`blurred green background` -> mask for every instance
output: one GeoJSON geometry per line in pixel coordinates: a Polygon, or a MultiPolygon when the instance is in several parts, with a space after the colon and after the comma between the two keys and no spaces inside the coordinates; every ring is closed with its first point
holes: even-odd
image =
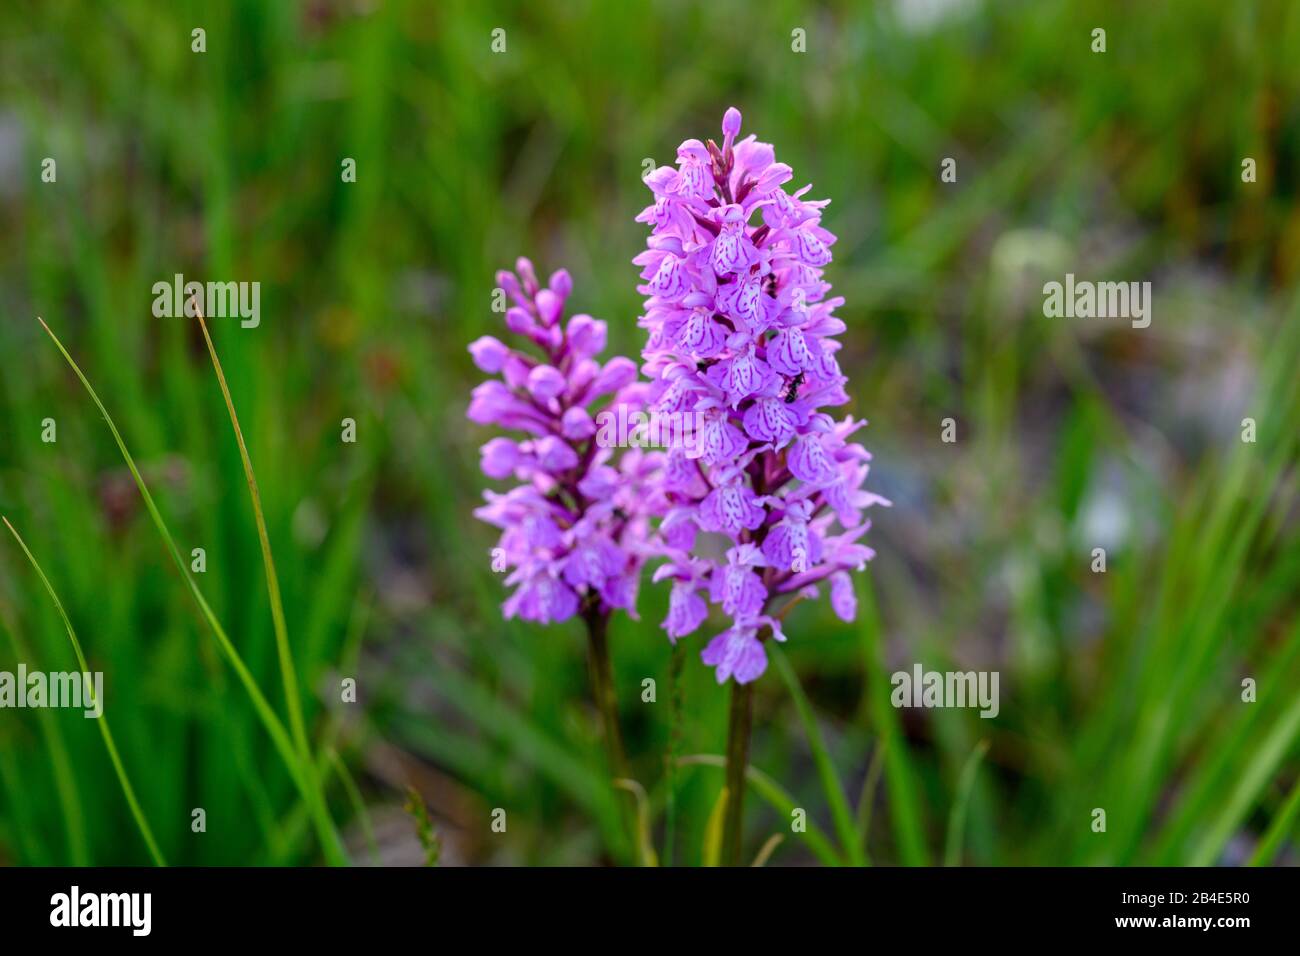
{"type": "MultiPolygon", "coordinates": [[[[611,352],[637,355],[643,160],[670,163],[680,140],[715,136],[727,105],[830,204],[824,223],[840,237],[827,276],[845,299],[842,363],[889,511],[877,511],[856,626],[811,601],[790,615],[784,661],[758,683],[746,855],[780,832],[771,863],[981,864],[1294,863],[1300,860],[1300,538],[1297,534],[1300,332],[1293,304],[1300,259],[1300,6],[1288,2],[998,3],[970,0],[804,3],[141,2],[5,4],[0,31],[0,503],[60,593],[104,690],[122,761],[170,863],[319,863],[322,853],[289,777],[163,549],[103,420],[34,317],[44,316],[104,399],[181,549],[206,548],[207,571],[195,577],[271,703],[285,715],[256,530],[234,439],[200,333],[190,320],[153,318],[151,284],[173,277],[261,282],[261,327],[211,323],[260,483],[314,749],[334,814],[356,863],[424,861],[409,787],[427,807],[444,864],[627,862],[587,684],[581,623],[544,628],[500,620],[503,586],[488,564],[493,532],[470,515],[483,490],[476,448],[493,434],[463,419],[475,372],[464,346],[499,325],[489,306],[495,272],[521,254],[574,275],[573,307],[610,321],[611,352]],[[1001,714],[889,707],[889,672],[916,664],[1000,672],[1001,714]],[[1041,285],[1063,275],[1154,283],[1153,323],[1043,317],[1041,285]],[[790,833],[790,807],[807,809],[810,834],[790,833]],[[343,677],[358,679],[358,703],[340,702],[343,677]],[[957,183],[939,182],[944,157],[957,159],[957,183]],[[339,441],[345,417],[357,420],[356,444],[339,441]],[[57,160],[57,182],[41,182],[42,158],[57,160]],[[1106,548],[1107,572],[1092,573],[1092,548],[1106,548]],[[190,831],[194,807],[206,809],[207,833],[190,831]],[[507,810],[507,833],[491,831],[492,809],[507,810]],[[193,28],[206,30],[206,53],[190,52],[193,28]],[[1244,157],[1257,161],[1257,182],[1241,182],[1244,157]],[[43,419],[56,419],[57,443],[41,441],[43,419]],[[341,182],[343,159],[356,159],[357,182],[341,182]],[[949,416],[959,441],[939,441],[949,416]]],[[[639,624],[618,617],[611,633],[623,728],[661,858],[695,865],[719,788],[727,699],[697,655],[713,624],[686,641],[673,693],[662,589],[645,586],[639,624]],[[642,679],[657,680],[657,702],[641,702],[642,679]]],[[[93,722],[72,711],[0,711],[0,864],[147,863],[149,859],[93,722]]],[[[76,668],[59,616],[8,535],[0,543],[0,670],[76,668]]]]}

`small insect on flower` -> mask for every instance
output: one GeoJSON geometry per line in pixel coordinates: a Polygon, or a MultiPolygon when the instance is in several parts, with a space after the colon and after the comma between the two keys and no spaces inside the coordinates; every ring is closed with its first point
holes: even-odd
{"type": "Polygon", "coordinates": [[[799,389],[802,385],[804,380],[804,373],[801,371],[792,378],[788,383],[788,389],[784,399],[786,404],[791,404],[796,400],[799,389]]]}
{"type": "Polygon", "coordinates": [[[645,177],[654,200],[636,219],[652,229],[646,250],[636,257],[645,302],[641,325],[648,330],[643,370],[652,379],[648,397],[651,410],[704,413],[711,433],[702,455],[680,445],[670,446],[660,481],[667,506],[654,547],[665,560],[654,578],[673,581],[670,615],[663,625],[672,641],[696,629],[707,617],[703,594],[731,619],[731,625],[708,644],[702,656],[723,683],[730,676],[743,683],[756,679],[766,669],[765,639],[785,640],[773,613],[775,603],[816,595],[818,585],[829,578],[832,608],[850,620],[857,606],[848,572],[862,569],[875,552],[859,542],[870,526],[865,509],[890,502],[864,488],[872,456],[850,437],[866,423],[847,416],[838,422],[823,410],[848,403],[847,382],[836,359],[845,325],[833,312],[843,303],[823,277],[836,237],[820,223],[827,201],[806,200],[810,185],[787,192],[793,170],[776,160],[773,147],[750,136],[737,142],[742,117],[735,108],[725,111],[722,143],[689,139],[678,147],[676,167],[659,167],[645,177]],[[697,536],[720,536],[724,542],[714,548],[697,541],[697,536]]]}

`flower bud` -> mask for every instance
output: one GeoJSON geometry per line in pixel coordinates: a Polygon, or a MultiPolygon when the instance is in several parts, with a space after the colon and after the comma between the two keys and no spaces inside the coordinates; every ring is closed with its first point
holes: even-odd
{"type": "Polygon", "coordinates": [[[548,284],[550,290],[563,299],[567,299],[571,293],[573,285],[571,275],[564,269],[560,269],[551,274],[548,284]]]}
{"type": "Polygon", "coordinates": [[[520,462],[520,452],[516,443],[506,438],[500,437],[491,440],[481,447],[481,469],[488,476],[495,479],[504,479],[510,476],[520,462]]]}
{"type": "Polygon", "coordinates": [[[489,374],[495,374],[500,372],[507,358],[511,353],[507,346],[493,336],[482,336],[469,345],[469,350],[476,366],[481,370],[489,374]]]}
{"type": "Polygon", "coordinates": [[[531,335],[536,327],[531,315],[521,307],[512,307],[506,311],[506,324],[508,329],[517,334],[527,336],[531,335]]]}
{"type": "Polygon", "coordinates": [[[568,409],[564,414],[561,421],[561,428],[563,436],[572,441],[584,441],[596,432],[596,426],[589,413],[583,408],[574,406],[568,409]]]}
{"type": "Polygon", "coordinates": [[[567,384],[565,377],[554,367],[543,365],[532,369],[527,378],[527,386],[531,395],[540,401],[548,401],[563,393],[567,384]]]}
{"type": "Polygon", "coordinates": [[[607,326],[605,322],[597,320],[586,314],[572,316],[566,328],[571,350],[584,357],[598,354],[605,349],[607,336],[607,326]]]}
{"type": "Polygon", "coordinates": [[[629,358],[618,356],[607,362],[589,388],[588,397],[593,398],[616,391],[635,379],[637,374],[637,367],[629,358]]]}
{"type": "Polygon", "coordinates": [[[537,440],[533,444],[533,450],[542,468],[551,473],[566,471],[577,466],[579,462],[578,454],[565,442],[556,436],[548,436],[537,440]]]}
{"type": "Polygon", "coordinates": [[[540,319],[546,327],[554,326],[563,312],[563,299],[550,289],[543,289],[536,294],[535,301],[540,319]]]}
{"type": "Polygon", "coordinates": [[[725,112],[722,124],[722,129],[725,136],[729,139],[733,139],[739,133],[742,122],[742,116],[739,110],[734,107],[730,107],[725,112]]]}

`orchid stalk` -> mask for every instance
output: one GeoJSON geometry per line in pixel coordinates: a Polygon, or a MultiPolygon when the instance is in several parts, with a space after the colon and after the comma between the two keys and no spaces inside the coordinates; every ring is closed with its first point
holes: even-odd
{"type": "MultiPolygon", "coordinates": [[[[619,731],[608,641],[609,617],[619,609],[635,619],[639,577],[648,553],[645,544],[658,500],[653,481],[661,466],[661,454],[628,448],[613,464],[614,448],[602,446],[592,408],[605,401],[638,409],[644,400],[645,384],[637,382],[636,363],[619,355],[602,364],[595,357],[606,348],[607,324],[582,313],[564,320],[564,308],[573,286],[567,271],[556,271],[543,287],[528,259],[518,259],[515,273],[499,271],[496,282],[514,303],[505,311],[505,325],[524,348],[513,348],[492,336],[483,336],[469,346],[474,363],[492,377],[475,388],[467,415],[475,423],[498,426],[521,434],[521,438],[495,437],[481,447],[481,469],[489,478],[515,482],[507,492],[485,491],[486,504],[475,510],[476,517],[501,529],[498,545],[492,552],[493,569],[508,573],[505,583],[514,589],[502,606],[503,615],[549,625],[580,615],[586,627],[593,698],[600,713],[611,773],[616,781],[626,777],[628,764],[619,731]]],[[[626,793],[615,796],[628,836],[636,841],[626,793]]]]}
{"type": "Polygon", "coordinates": [[[872,456],[851,437],[867,423],[848,416],[836,421],[826,410],[850,401],[836,356],[845,324],[832,313],[842,303],[822,276],[836,238],[820,224],[825,202],[804,199],[811,186],[787,192],[793,171],[752,135],[737,143],[742,117],[734,107],[724,115],[722,144],[689,139],[678,148],[676,167],[659,167],[645,178],[655,200],[636,219],[652,227],[646,250],[636,257],[646,301],[640,323],[649,335],[643,354],[651,412],[696,416],[702,434],[669,447],[661,481],[666,505],[656,550],[665,559],[654,579],[671,581],[670,608],[663,625],[671,642],[697,630],[715,604],[731,622],[706,644],[701,656],[721,684],[733,680],[728,737],[723,860],[734,865],[740,860],[743,794],[753,707],[751,685],[767,668],[766,640],[786,641],[781,620],[792,604],[829,584],[831,606],[840,618],[851,622],[857,610],[851,572],[863,569],[875,552],[860,541],[871,526],[865,509],[890,502],[863,488],[872,456]]]}

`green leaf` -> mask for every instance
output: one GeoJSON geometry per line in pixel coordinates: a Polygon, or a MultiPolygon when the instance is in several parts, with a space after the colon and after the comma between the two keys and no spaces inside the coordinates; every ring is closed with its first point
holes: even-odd
{"type": "Polygon", "coordinates": [[[862,866],[867,862],[855,825],[853,815],[845,791],[836,771],[813,711],[793,669],[785,655],[779,648],[769,644],[768,652],[792,696],[806,733],[824,792],[827,798],[841,847],[851,865],[862,866]]]}
{"type": "Polygon", "coordinates": [[[989,741],[981,740],[975,747],[963,768],[959,777],[957,789],[949,820],[944,858],[945,866],[952,867],[960,865],[963,834],[967,812],[979,766],[989,747],[989,741]]]}
{"type": "Polygon", "coordinates": [[[723,825],[728,799],[728,788],[723,785],[710,813],[705,829],[702,856],[702,862],[705,867],[717,867],[720,861],[722,849],[723,825]]]}
{"type": "MultiPolygon", "coordinates": [[[[97,705],[100,712],[96,721],[112,764],[132,814],[156,866],[166,866],[165,860],[139,803],[112,735],[107,717],[102,708],[102,702],[95,700],[93,689],[86,687],[83,692],[90,696],[92,707],[97,705]]],[[[5,518],[0,518],[8,529],[26,556],[51,599],[65,627],[83,674],[91,672],[77,635],[59,597],[34,556],[13,525],[5,518]]]]}

